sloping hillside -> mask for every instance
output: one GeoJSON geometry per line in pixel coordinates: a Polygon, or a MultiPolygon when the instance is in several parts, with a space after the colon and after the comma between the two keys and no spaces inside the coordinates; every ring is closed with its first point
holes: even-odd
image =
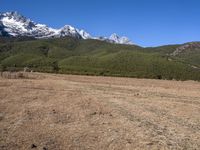
{"type": "Polygon", "coordinates": [[[193,65],[198,66],[200,65],[200,53],[196,52],[191,55],[184,55],[184,59],[180,56],[171,55],[180,45],[165,46],[153,48],[143,48],[138,46],[113,44],[97,40],[82,40],[66,37],[67,38],[47,39],[39,40],[25,39],[1,39],[0,46],[0,64],[2,70],[22,69],[24,67],[28,67],[35,71],[67,73],[78,74],[99,75],[120,76],[124,76],[142,78],[174,79],[181,80],[186,80],[190,79],[195,80],[200,80],[200,71],[198,67],[194,67],[193,65]]]}
{"type": "Polygon", "coordinates": [[[186,63],[190,63],[194,68],[197,67],[195,68],[200,68],[200,42],[190,42],[192,43],[188,43],[184,44],[177,48],[176,49],[171,55],[186,63]]]}

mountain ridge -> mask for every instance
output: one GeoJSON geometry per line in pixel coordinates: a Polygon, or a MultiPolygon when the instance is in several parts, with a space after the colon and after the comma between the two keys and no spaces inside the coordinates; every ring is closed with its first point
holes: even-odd
{"type": "Polygon", "coordinates": [[[58,29],[52,28],[47,25],[38,23],[36,23],[30,19],[25,17],[19,13],[15,11],[11,12],[0,13],[0,35],[3,36],[11,36],[15,37],[20,36],[28,36],[38,38],[40,39],[45,38],[56,38],[68,36],[73,37],[79,39],[93,39],[106,41],[111,43],[133,45],[133,43],[126,37],[121,37],[119,36],[115,33],[113,34],[109,37],[94,37],[82,29],[80,30],[70,25],[66,25],[58,29]]]}

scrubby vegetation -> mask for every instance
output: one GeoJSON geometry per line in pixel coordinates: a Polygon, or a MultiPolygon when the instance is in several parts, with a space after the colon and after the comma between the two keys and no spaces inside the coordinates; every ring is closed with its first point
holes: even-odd
{"type": "Polygon", "coordinates": [[[96,40],[78,40],[67,37],[66,38],[38,40],[28,38],[14,39],[0,39],[0,70],[9,70],[10,68],[23,69],[23,67],[28,67],[35,71],[45,72],[62,73],[93,75],[116,76],[121,76],[143,78],[170,79],[183,80],[200,80],[200,69],[198,68],[200,65],[200,53],[195,52],[177,57],[170,56],[169,54],[173,52],[179,45],[165,46],[153,48],[143,48],[138,46],[128,45],[118,45],[96,40]],[[193,65],[198,66],[197,68],[191,67],[193,65]]]}

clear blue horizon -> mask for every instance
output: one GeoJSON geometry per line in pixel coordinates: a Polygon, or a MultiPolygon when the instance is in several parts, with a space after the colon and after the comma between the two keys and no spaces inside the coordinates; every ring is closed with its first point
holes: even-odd
{"type": "Polygon", "coordinates": [[[0,12],[16,11],[38,23],[46,24],[51,27],[59,28],[67,24],[71,25],[77,28],[85,30],[94,36],[109,36],[113,33],[116,33],[121,36],[126,36],[136,44],[143,46],[155,46],[173,44],[179,44],[194,41],[200,41],[200,0],[83,0],[75,0],[71,1],[65,0],[36,0],[32,1],[22,0],[19,1],[15,0],[0,0],[0,12]]]}

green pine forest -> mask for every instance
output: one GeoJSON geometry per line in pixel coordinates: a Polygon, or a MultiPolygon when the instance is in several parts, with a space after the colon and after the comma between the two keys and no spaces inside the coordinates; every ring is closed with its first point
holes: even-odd
{"type": "Polygon", "coordinates": [[[158,79],[175,80],[195,80],[200,81],[200,49],[189,50],[176,56],[169,55],[182,45],[170,45],[158,47],[151,47],[145,48],[133,45],[126,45],[112,44],[104,41],[94,40],[80,40],[68,37],[51,39],[42,39],[38,40],[32,38],[22,37],[20,38],[0,38],[0,71],[16,71],[23,70],[24,67],[28,67],[34,71],[51,73],[72,74],[89,75],[112,76],[158,79]]]}

